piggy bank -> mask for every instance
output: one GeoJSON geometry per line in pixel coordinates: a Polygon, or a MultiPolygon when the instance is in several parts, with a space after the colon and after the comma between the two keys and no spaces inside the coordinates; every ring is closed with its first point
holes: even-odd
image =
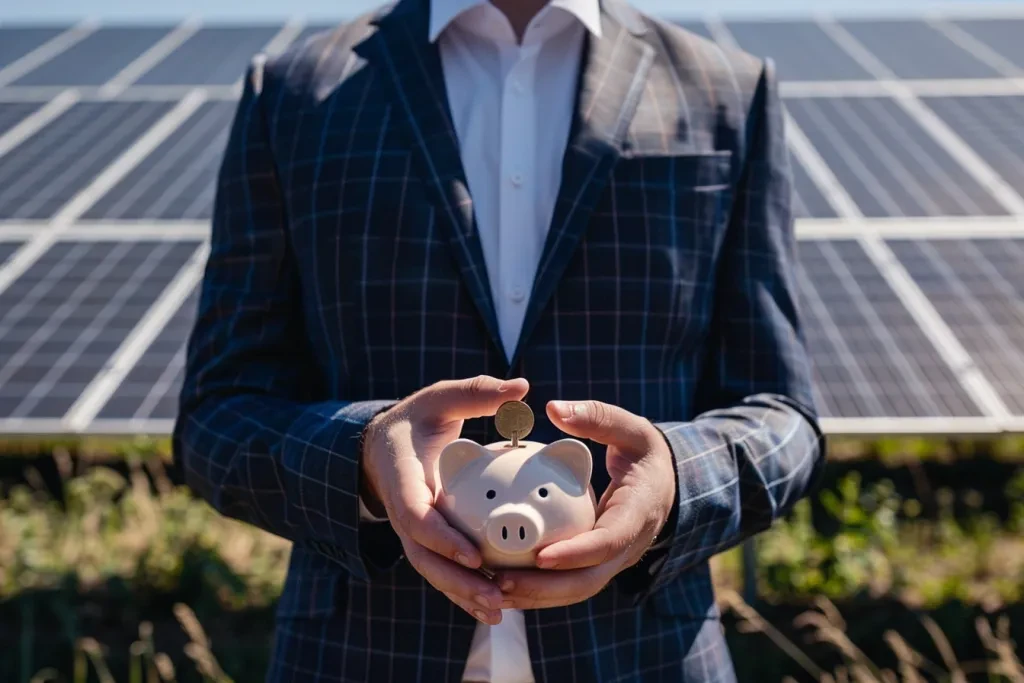
{"type": "Polygon", "coordinates": [[[437,507],[450,523],[472,539],[480,549],[484,565],[489,568],[535,567],[537,552],[540,548],[590,530],[594,527],[596,510],[595,499],[590,483],[592,460],[589,450],[581,441],[564,439],[548,445],[521,440],[516,448],[506,442],[483,446],[467,439],[459,439],[447,445],[440,455],[438,463],[439,488],[437,507]]]}

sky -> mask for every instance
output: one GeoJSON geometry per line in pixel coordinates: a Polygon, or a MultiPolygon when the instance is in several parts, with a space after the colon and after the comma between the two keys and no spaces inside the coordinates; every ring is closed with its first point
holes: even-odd
{"type": "MultiPolygon", "coordinates": [[[[195,17],[211,20],[259,21],[301,17],[311,20],[342,18],[360,13],[379,4],[381,0],[165,0],[161,2],[145,0],[0,0],[0,22],[50,22],[95,18],[100,20],[141,22],[162,21],[195,17]]],[[[988,11],[1008,8],[1024,12],[1024,0],[1002,0],[994,3],[981,0],[953,2],[946,0],[710,0],[703,2],[688,0],[633,0],[633,4],[646,11],[673,18],[697,17],[710,12],[725,16],[769,17],[774,16],[808,16],[814,13],[826,13],[844,16],[873,15],[877,16],[918,14],[931,10],[988,11]]]]}

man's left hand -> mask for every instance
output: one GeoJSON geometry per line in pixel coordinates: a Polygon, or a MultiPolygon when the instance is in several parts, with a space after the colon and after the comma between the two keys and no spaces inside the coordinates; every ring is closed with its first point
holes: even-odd
{"type": "Polygon", "coordinates": [[[660,431],[647,420],[620,408],[595,401],[570,402],[552,401],[547,405],[547,413],[554,425],[569,435],[590,440],[607,445],[606,465],[611,481],[598,504],[595,528],[576,537],[547,546],[538,553],[537,561],[539,569],[559,571],[506,570],[499,573],[497,580],[505,598],[502,608],[533,609],[557,607],[581,602],[600,592],[617,574],[637,563],[656,539],[668,518],[675,500],[676,477],[669,446],[660,431]]]}

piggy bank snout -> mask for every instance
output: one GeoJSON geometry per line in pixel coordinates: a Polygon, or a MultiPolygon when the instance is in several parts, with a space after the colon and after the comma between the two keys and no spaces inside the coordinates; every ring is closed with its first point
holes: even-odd
{"type": "Polygon", "coordinates": [[[531,551],[539,545],[544,533],[543,517],[533,508],[525,505],[506,505],[498,508],[489,516],[486,526],[486,535],[488,543],[499,552],[507,554],[519,554],[531,551]]]}

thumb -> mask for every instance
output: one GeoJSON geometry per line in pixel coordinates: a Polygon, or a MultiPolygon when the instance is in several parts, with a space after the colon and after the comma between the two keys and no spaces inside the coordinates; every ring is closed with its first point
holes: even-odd
{"type": "Polygon", "coordinates": [[[421,392],[420,398],[431,413],[439,417],[450,420],[467,419],[494,415],[499,407],[506,401],[521,400],[529,390],[529,383],[524,379],[503,380],[485,375],[481,375],[470,379],[443,381],[435,384],[421,392]]]}
{"type": "Polygon", "coordinates": [[[598,442],[610,446],[615,446],[628,452],[642,453],[648,450],[650,422],[619,407],[597,401],[589,400],[576,402],[552,401],[548,403],[547,412],[554,425],[569,435],[598,442]]]}

